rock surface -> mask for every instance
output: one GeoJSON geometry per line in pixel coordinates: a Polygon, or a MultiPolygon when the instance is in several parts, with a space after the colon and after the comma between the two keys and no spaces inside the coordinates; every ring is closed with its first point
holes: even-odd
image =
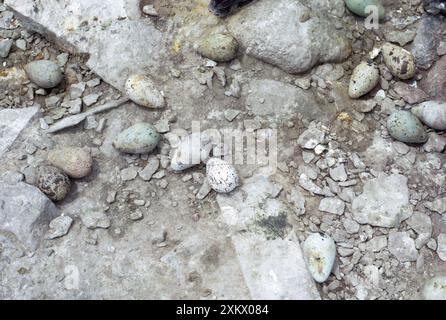
{"type": "Polygon", "coordinates": [[[264,61],[277,66],[290,73],[301,73],[307,71],[317,64],[327,62],[340,62],[346,59],[351,53],[350,43],[343,34],[334,28],[334,23],[326,17],[322,18],[314,12],[310,19],[304,22],[299,22],[299,17],[309,12],[309,8],[297,1],[287,0],[265,0],[254,3],[229,19],[228,27],[246,53],[264,61]]]}
{"type": "Polygon", "coordinates": [[[34,251],[39,245],[44,235],[48,229],[48,223],[58,215],[58,210],[54,204],[41,192],[37,188],[21,182],[13,185],[0,183],[0,232],[11,232],[23,245],[34,251]]]}
{"type": "Polygon", "coordinates": [[[36,3],[32,0],[8,0],[4,3],[12,8],[28,29],[39,32],[55,40],[62,46],[74,52],[85,53],[91,55],[87,65],[107,82],[120,89],[124,89],[124,83],[129,76],[145,69],[151,71],[155,75],[164,52],[161,32],[156,29],[149,21],[136,20],[140,17],[139,1],[133,0],[123,0],[113,1],[113,5],[100,1],[83,1],[72,0],[61,2],[57,0],[50,0],[43,3],[36,3]],[[82,21],[88,21],[88,28],[82,28],[82,21]],[[117,59],[121,63],[114,63],[117,59]]]}
{"type": "Polygon", "coordinates": [[[367,181],[364,187],[363,193],[354,200],[352,204],[353,219],[362,224],[371,224],[369,225],[389,228],[398,227],[400,222],[410,217],[412,213],[412,208],[409,202],[409,190],[407,186],[407,177],[400,175],[393,175],[389,176],[383,175],[381,177],[367,181]]]}
{"type": "Polygon", "coordinates": [[[37,107],[29,107],[31,108],[17,109],[8,109],[0,110],[0,157],[14,142],[22,131],[34,117],[38,114],[39,110],[37,107]]]}

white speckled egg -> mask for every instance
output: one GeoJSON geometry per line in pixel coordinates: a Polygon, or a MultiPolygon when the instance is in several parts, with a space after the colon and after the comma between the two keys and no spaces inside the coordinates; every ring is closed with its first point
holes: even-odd
{"type": "Polygon", "coordinates": [[[126,93],[131,100],[137,104],[149,108],[161,108],[165,107],[165,100],[162,94],[156,87],[153,81],[149,77],[142,75],[132,75],[127,79],[125,86],[126,93]]]}
{"type": "Polygon", "coordinates": [[[390,43],[385,43],[382,48],[382,52],[384,59],[385,64],[393,75],[403,80],[411,79],[415,74],[416,68],[415,59],[411,52],[408,51],[401,47],[394,45],[390,43]]]}
{"type": "Polygon", "coordinates": [[[423,298],[426,300],[446,300],[446,275],[439,275],[427,281],[424,286],[422,292],[423,298]]]}
{"type": "Polygon", "coordinates": [[[418,106],[411,109],[412,113],[418,117],[421,121],[429,127],[438,130],[446,130],[446,103],[438,101],[429,101],[423,103],[418,106]]]}
{"type": "Polygon", "coordinates": [[[349,96],[354,99],[358,98],[368,93],[375,88],[379,81],[379,70],[376,64],[372,61],[365,62],[361,62],[354,70],[350,81],[349,90],[349,96]]]}
{"type": "Polygon", "coordinates": [[[232,165],[225,161],[217,158],[212,158],[207,162],[206,167],[207,178],[210,186],[212,189],[219,193],[228,193],[234,190],[240,183],[240,181],[235,168],[232,165]]]}
{"type": "Polygon", "coordinates": [[[336,251],[336,247],[335,243],[332,238],[324,234],[320,233],[313,233],[306,239],[303,245],[303,252],[306,263],[309,271],[312,276],[318,283],[322,283],[326,281],[330,275],[335,261],[336,251]]]}

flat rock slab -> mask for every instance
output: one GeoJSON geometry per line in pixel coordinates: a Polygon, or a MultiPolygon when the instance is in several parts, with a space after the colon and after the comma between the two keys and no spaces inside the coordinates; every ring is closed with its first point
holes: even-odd
{"type": "Polygon", "coordinates": [[[318,100],[312,92],[301,89],[295,86],[274,80],[266,79],[256,79],[251,81],[244,87],[244,91],[247,92],[246,103],[250,106],[253,113],[260,116],[269,116],[269,119],[283,120],[295,116],[298,112],[306,119],[311,121],[317,119],[320,121],[327,121],[335,117],[337,110],[335,105],[318,100]]]}
{"type": "Polygon", "coordinates": [[[14,142],[22,131],[39,111],[38,107],[29,107],[31,108],[15,109],[5,109],[0,111],[0,158],[14,142]]]}
{"type": "Polygon", "coordinates": [[[244,277],[252,299],[274,299],[308,300],[321,299],[316,286],[306,266],[298,240],[290,229],[286,221],[287,217],[281,214],[287,212],[294,214],[291,207],[276,198],[282,188],[270,181],[268,177],[259,175],[246,180],[241,188],[229,195],[217,195],[217,201],[222,212],[221,219],[233,229],[232,241],[236,251],[244,277]],[[242,230],[246,232],[238,232],[242,230]]]}
{"type": "Polygon", "coordinates": [[[162,42],[162,33],[155,28],[148,20],[140,20],[139,0],[68,0],[64,1],[54,0],[37,1],[31,0],[8,0],[4,3],[9,6],[27,29],[43,34],[71,52],[84,53],[89,55],[88,67],[110,84],[121,90],[129,74],[140,73],[156,74],[162,58],[163,47],[162,42]]]}
{"type": "Polygon", "coordinates": [[[409,190],[407,184],[407,178],[402,175],[396,174],[388,176],[383,174],[377,178],[367,181],[364,186],[364,193],[353,200],[352,207],[353,219],[362,224],[368,224],[379,227],[392,228],[399,227],[400,223],[408,218],[412,215],[413,209],[409,202],[409,190]]]}
{"type": "Polygon", "coordinates": [[[31,250],[35,250],[47,231],[50,221],[59,215],[57,207],[41,192],[35,187],[22,182],[12,185],[4,183],[0,183],[0,232],[12,233],[24,246],[31,250]]]}
{"type": "Polygon", "coordinates": [[[351,54],[351,45],[344,33],[336,29],[334,22],[324,11],[318,12],[304,5],[305,1],[287,0],[262,0],[247,6],[229,19],[228,26],[230,31],[249,55],[279,67],[289,73],[302,73],[307,71],[317,64],[328,62],[342,62],[351,54]]]}

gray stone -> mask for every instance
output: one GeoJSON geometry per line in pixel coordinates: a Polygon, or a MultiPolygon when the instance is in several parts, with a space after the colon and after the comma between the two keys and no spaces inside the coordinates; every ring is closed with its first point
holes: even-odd
{"type": "Polygon", "coordinates": [[[96,103],[99,99],[101,95],[99,94],[89,94],[91,95],[84,96],[82,99],[83,102],[85,106],[89,107],[96,103]]]}
{"type": "Polygon", "coordinates": [[[198,200],[202,200],[210,193],[212,189],[207,179],[205,179],[202,186],[200,188],[196,196],[196,197],[198,200]]]}
{"type": "Polygon", "coordinates": [[[324,132],[316,127],[314,123],[312,123],[308,129],[301,134],[298,140],[298,143],[302,149],[314,149],[315,147],[323,142],[325,138],[325,132],[324,132]]]}
{"type": "Polygon", "coordinates": [[[320,201],[319,210],[323,212],[327,212],[332,214],[341,215],[344,213],[345,207],[345,203],[341,200],[339,198],[333,197],[329,197],[325,198],[320,201]]]}
{"type": "Polygon", "coordinates": [[[250,106],[253,113],[259,116],[268,116],[269,119],[287,120],[294,117],[298,112],[307,120],[329,121],[339,110],[337,110],[335,104],[325,103],[318,99],[312,91],[305,91],[292,85],[275,80],[267,79],[254,79],[243,87],[243,92],[247,92],[246,103],[250,106]]]}
{"type": "Polygon", "coordinates": [[[288,199],[289,202],[295,206],[293,207],[295,211],[298,216],[301,215],[305,214],[306,210],[305,205],[305,198],[299,190],[296,187],[292,189],[288,199]]]}
{"type": "Polygon", "coordinates": [[[350,44],[343,33],[335,28],[333,20],[324,14],[313,11],[307,21],[301,22],[299,18],[311,10],[300,2],[291,0],[265,0],[255,2],[229,19],[228,27],[246,53],[267,62],[277,66],[290,73],[301,73],[309,70],[317,64],[327,62],[340,62],[346,59],[352,50],[350,44]]]}
{"type": "Polygon", "coordinates": [[[68,94],[69,94],[71,100],[75,100],[76,99],[81,98],[85,90],[86,86],[87,85],[83,82],[78,82],[80,83],[72,84],[68,90],[68,94]]]}
{"type": "Polygon", "coordinates": [[[439,235],[437,239],[437,253],[439,257],[442,261],[446,261],[446,234],[443,234],[443,233],[439,235]]]}
{"type": "Polygon", "coordinates": [[[24,246],[32,250],[37,248],[45,233],[51,220],[58,216],[58,209],[46,196],[35,187],[22,182],[11,185],[4,183],[0,183],[0,232],[12,233],[18,240],[22,242],[24,246]]]}
{"type": "Polygon", "coordinates": [[[348,177],[343,164],[342,164],[330,169],[329,170],[330,177],[334,180],[337,181],[346,181],[348,177]]]}
{"type": "Polygon", "coordinates": [[[388,241],[387,240],[387,236],[383,236],[377,236],[373,238],[366,243],[366,247],[368,251],[377,252],[381,251],[383,249],[387,246],[388,241]]]}
{"type": "Polygon", "coordinates": [[[93,71],[107,82],[123,91],[126,79],[132,74],[138,73],[142,70],[148,70],[155,75],[160,71],[159,67],[163,65],[162,61],[164,50],[161,32],[156,29],[151,21],[140,18],[139,0],[117,0],[111,5],[102,1],[85,1],[69,0],[61,2],[57,0],[49,0],[37,3],[33,0],[8,0],[4,3],[11,7],[27,29],[39,32],[53,39],[57,40],[58,44],[72,52],[85,53],[89,55],[88,65],[93,71]],[[88,21],[88,28],[82,27],[82,21],[88,21]],[[71,27],[70,32],[66,31],[68,21],[71,27]]]}
{"type": "Polygon", "coordinates": [[[107,229],[110,227],[111,223],[109,218],[108,217],[104,212],[100,211],[87,211],[80,214],[81,222],[82,220],[83,225],[89,229],[93,229],[100,228],[107,229]]]}
{"type": "Polygon", "coordinates": [[[0,157],[14,142],[23,129],[27,126],[30,121],[37,115],[39,111],[38,107],[29,107],[31,108],[15,109],[8,109],[0,110],[0,157]]]}
{"type": "Polygon", "coordinates": [[[152,157],[154,158],[150,158],[147,164],[143,170],[139,171],[139,175],[142,179],[146,181],[150,181],[152,177],[158,169],[160,164],[160,161],[156,158],[152,157]]]}
{"type": "Polygon", "coordinates": [[[15,44],[17,48],[23,51],[25,51],[27,48],[27,42],[23,39],[18,39],[15,44]]]}
{"type": "Polygon", "coordinates": [[[431,202],[425,202],[424,205],[425,207],[434,212],[436,212],[440,214],[442,214],[446,212],[446,197],[442,197],[444,198],[438,198],[431,202]]]}
{"type": "Polygon", "coordinates": [[[68,216],[59,216],[51,221],[49,225],[50,229],[45,237],[45,238],[50,240],[58,238],[63,236],[67,234],[73,222],[72,218],[68,216]]]}
{"type": "Polygon", "coordinates": [[[434,132],[433,132],[429,134],[429,138],[427,142],[423,147],[426,152],[441,152],[445,149],[446,143],[446,139],[442,136],[441,136],[434,132]]]}
{"type": "Polygon", "coordinates": [[[412,262],[417,260],[418,256],[418,252],[416,249],[414,240],[410,237],[408,233],[404,232],[394,232],[389,234],[388,243],[388,248],[391,253],[401,262],[412,262]]]}
{"type": "Polygon", "coordinates": [[[353,201],[352,206],[353,219],[362,224],[371,224],[369,225],[389,228],[398,227],[400,223],[412,215],[412,208],[409,202],[409,190],[407,186],[407,177],[397,174],[389,176],[383,175],[375,179],[370,180],[365,183],[363,193],[353,201]]]}
{"type": "Polygon", "coordinates": [[[136,178],[138,174],[138,171],[136,167],[128,167],[130,168],[126,168],[122,170],[121,171],[121,177],[122,181],[128,181],[132,180],[136,178]]]}
{"type": "Polygon", "coordinates": [[[7,58],[11,49],[13,42],[13,40],[11,39],[4,39],[0,40],[0,58],[7,58]]]}
{"type": "Polygon", "coordinates": [[[312,279],[306,267],[302,251],[295,236],[291,235],[286,239],[276,239],[267,241],[259,235],[247,233],[239,233],[233,236],[233,241],[244,277],[250,292],[252,299],[277,299],[281,300],[285,299],[300,300],[319,300],[320,296],[312,279]]]}
{"type": "Polygon", "coordinates": [[[431,218],[427,215],[421,212],[414,212],[414,213],[406,222],[411,228],[419,234],[427,234],[431,235],[432,231],[432,223],[431,218]]]}
{"type": "Polygon", "coordinates": [[[343,225],[346,231],[351,234],[354,234],[359,232],[360,226],[357,222],[349,218],[343,221],[343,225]]]}

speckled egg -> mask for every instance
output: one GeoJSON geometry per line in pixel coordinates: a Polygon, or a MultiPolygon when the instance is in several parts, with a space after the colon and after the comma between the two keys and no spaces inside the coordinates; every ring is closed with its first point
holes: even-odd
{"type": "Polygon", "coordinates": [[[238,175],[234,166],[223,160],[216,158],[212,158],[207,162],[206,167],[206,171],[207,177],[210,187],[214,190],[219,193],[228,193],[232,191],[239,186],[240,182],[238,175]]]}
{"type": "Polygon", "coordinates": [[[423,125],[419,119],[409,111],[394,111],[389,117],[387,121],[387,128],[391,136],[395,139],[402,142],[409,143],[424,143],[427,141],[428,137],[427,133],[423,125]]]}
{"type": "Polygon", "coordinates": [[[354,99],[358,98],[368,93],[375,88],[379,81],[379,70],[376,64],[372,61],[365,62],[361,62],[354,70],[351,77],[349,88],[349,96],[354,99]]]}
{"type": "Polygon", "coordinates": [[[37,171],[37,178],[36,182],[37,186],[47,197],[53,201],[61,201],[66,197],[70,190],[71,186],[71,182],[68,176],[61,170],[53,166],[40,166],[37,171]]]}
{"type": "Polygon", "coordinates": [[[137,104],[149,108],[161,108],[165,107],[166,103],[164,97],[161,93],[157,88],[154,83],[149,77],[142,75],[133,75],[128,78],[125,84],[126,93],[131,100],[137,104]]]}
{"type": "Polygon", "coordinates": [[[427,281],[423,287],[422,294],[424,299],[427,300],[446,300],[446,275],[439,275],[427,281]]]}
{"type": "Polygon", "coordinates": [[[368,17],[371,13],[372,12],[367,10],[367,7],[372,6],[377,6],[379,15],[379,19],[383,19],[385,15],[385,10],[380,0],[345,0],[345,3],[348,9],[352,12],[362,17],[368,17]]]}
{"type": "Polygon", "coordinates": [[[394,45],[390,43],[383,44],[382,51],[384,61],[390,72],[395,76],[403,80],[406,80],[411,78],[415,75],[416,69],[415,59],[411,52],[408,51],[401,47],[394,45]]]}
{"type": "Polygon", "coordinates": [[[42,88],[48,89],[53,88],[59,85],[63,79],[63,75],[61,70],[59,66],[55,63],[51,61],[47,60],[38,60],[27,64],[24,68],[27,75],[29,79],[37,85],[42,88]]]}
{"type": "Polygon", "coordinates": [[[335,261],[336,253],[336,245],[332,238],[322,233],[312,233],[305,241],[303,245],[303,254],[308,270],[316,282],[321,283],[326,281],[330,275],[335,261]]]}
{"type": "Polygon", "coordinates": [[[204,37],[200,42],[198,48],[198,52],[203,56],[209,59],[220,62],[225,62],[234,59],[237,53],[238,47],[238,43],[232,36],[224,34],[211,34],[204,37]]]}
{"type": "Polygon", "coordinates": [[[93,162],[90,152],[82,148],[70,147],[63,148],[52,150],[48,153],[48,161],[54,166],[64,171],[69,177],[78,179],[83,178],[87,176],[91,173],[93,162]]]}
{"type": "Polygon", "coordinates": [[[154,126],[148,123],[138,123],[121,132],[113,143],[113,146],[118,150],[125,153],[136,154],[148,153],[154,150],[160,141],[161,137],[154,126]]]}
{"type": "Polygon", "coordinates": [[[412,113],[418,117],[421,121],[429,127],[436,130],[446,130],[446,103],[438,101],[429,101],[421,104],[411,109],[412,113]]]}

